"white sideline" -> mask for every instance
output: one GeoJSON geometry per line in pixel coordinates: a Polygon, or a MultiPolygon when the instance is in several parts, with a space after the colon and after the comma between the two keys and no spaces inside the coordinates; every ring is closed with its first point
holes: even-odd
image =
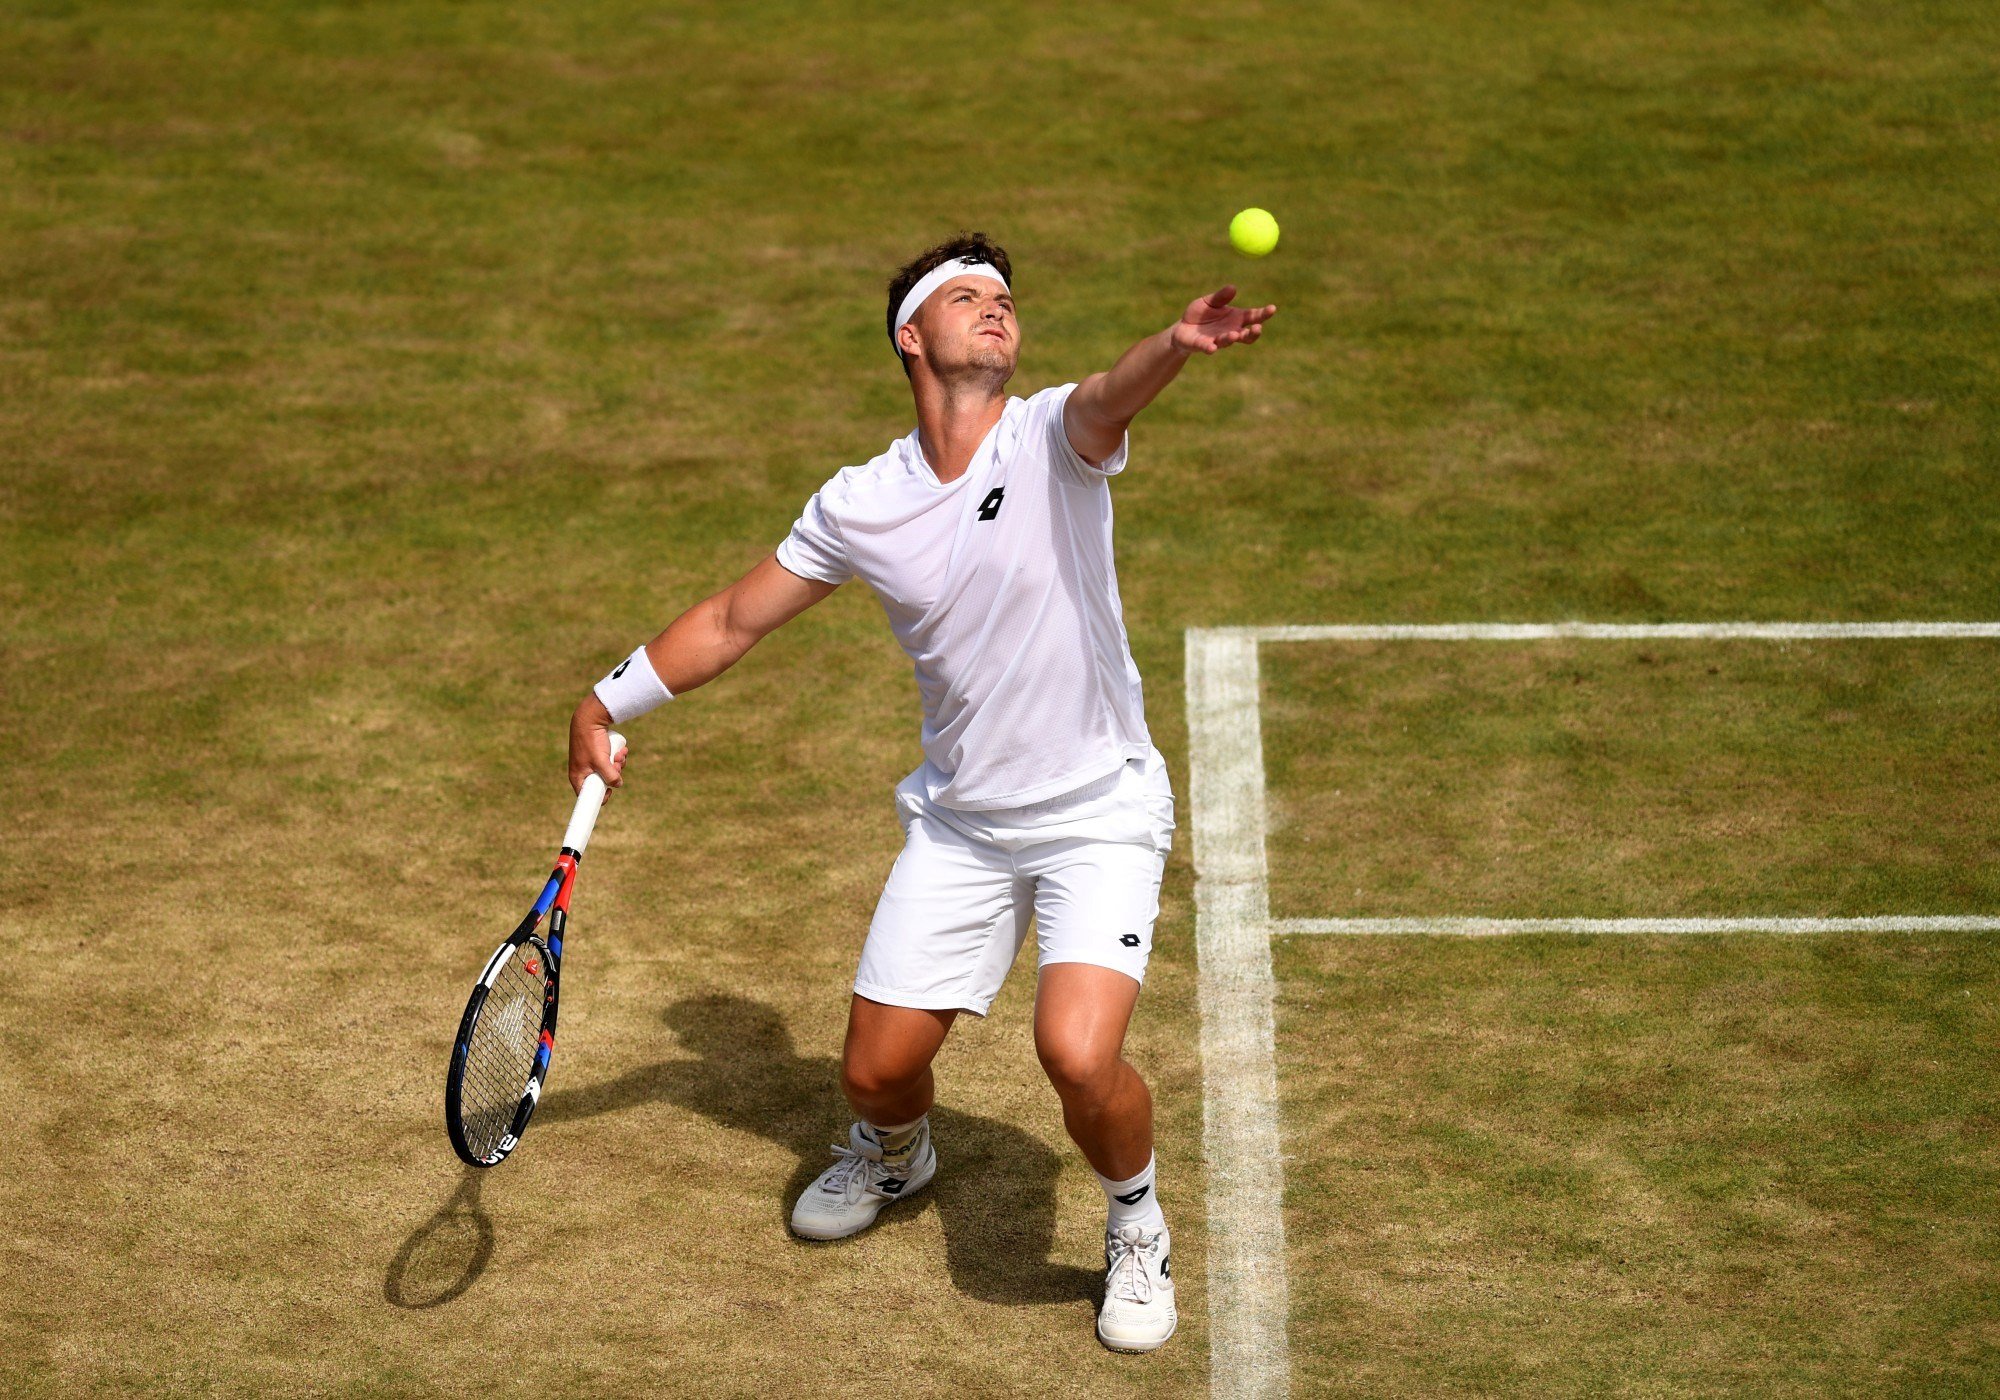
{"type": "Polygon", "coordinates": [[[1184,643],[1190,754],[1190,806],[1194,859],[1204,1104],[1204,1152],[1208,1181],[1208,1287],[1211,1393],[1220,1396],[1283,1396],[1289,1389],[1287,1258],[1282,1211],[1283,1175],[1276,1088],[1257,646],[1254,635],[1189,628],[1184,643]]]}
{"type": "Polygon", "coordinates": [[[2000,639],[2000,622],[1735,622],[1608,624],[1571,621],[1554,623],[1376,624],[1188,628],[1184,637],[1204,1100],[1204,1149],[1208,1176],[1210,1393],[1223,1396],[1283,1396],[1290,1387],[1282,1154],[1276,1081],[1271,936],[1298,934],[1494,936],[1523,933],[1656,934],[1915,932],[2000,932],[2000,917],[1557,919],[1420,918],[1406,919],[1270,919],[1257,650],[1261,642],[1364,641],[1700,640],[2000,639]]]}
{"type": "Polygon", "coordinates": [[[2000,933],[2000,917],[1962,916],[1868,916],[1860,917],[1745,918],[1485,918],[1476,917],[1283,919],[1268,925],[1273,935],[1325,934],[1348,935],[1416,935],[1478,937],[1530,934],[1653,935],[1761,934],[1792,935],[1847,933],[2000,933]]]}

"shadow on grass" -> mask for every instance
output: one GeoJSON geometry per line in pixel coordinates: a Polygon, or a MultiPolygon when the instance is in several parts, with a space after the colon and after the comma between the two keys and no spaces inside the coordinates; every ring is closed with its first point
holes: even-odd
{"type": "Polygon", "coordinates": [[[394,1255],[385,1276],[383,1290],[386,1301],[402,1309],[420,1310],[441,1306],[463,1295],[482,1275],[495,1248],[492,1222],[479,1203],[484,1172],[468,1166],[455,1192],[434,1215],[418,1226],[394,1255]]]}
{"type": "MultiPolygon", "coordinates": [[[[792,1200],[832,1161],[828,1143],[844,1139],[847,1119],[830,1122],[828,1109],[841,1103],[835,1058],[800,1058],[784,1021],[772,1008],[744,997],[709,995],[677,1001],[663,1015],[684,1048],[698,1058],[656,1063],[600,1085],[551,1092],[537,1113],[539,1127],[658,1102],[670,1103],[778,1143],[801,1159],[782,1193],[771,1200],[773,1227],[784,1232],[792,1200]]],[[[931,1115],[940,1153],[940,1173],[918,1202],[939,1212],[951,1276],[958,1290],[980,1301],[1014,1305],[1095,1300],[1102,1281],[1092,1270],[1049,1262],[1055,1227],[1055,1186],[1061,1159],[1040,1140],[999,1121],[938,1107],[931,1115]]],[[[877,1228],[891,1228],[910,1215],[891,1209],[877,1228]]],[[[802,1249],[840,1246],[798,1244],[802,1249]]]]}

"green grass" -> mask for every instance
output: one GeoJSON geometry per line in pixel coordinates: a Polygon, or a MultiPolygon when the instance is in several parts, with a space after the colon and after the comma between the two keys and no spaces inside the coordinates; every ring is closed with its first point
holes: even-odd
{"type": "Polygon", "coordinates": [[[1278,944],[1280,1069],[1286,1121],[1295,1354],[1300,1392],[1646,1394],[1986,1393],[2000,1345],[1992,1309],[2000,1180],[1990,1142],[1996,1120],[1995,958],[1965,940],[1519,939],[1481,943],[1292,938],[1278,944]]]}
{"type": "Polygon", "coordinates": [[[1777,645],[1769,642],[1306,644],[1265,647],[1263,707],[1274,915],[1279,917],[1380,916],[1620,917],[1952,915],[2000,912],[2000,841],[1990,817],[2000,806],[2000,693],[1992,641],[1843,641],[1777,645]]]}
{"type": "MultiPolygon", "coordinates": [[[[883,1372],[971,1389],[1197,1391],[1207,1368],[1189,850],[1176,849],[1135,1052],[1155,1083],[1187,1321],[1171,1349],[1136,1365],[1096,1352],[1077,1279],[1095,1251],[1095,1185],[1067,1145],[1023,1034],[1027,981],[947,1055],[944,1086],[968,1169],[909,1221],[837,1253],[788,1247],[778,1204],[840,1127],[827,1079],[855,948],[897,838],[886,789],[915,762],[915,694],[871,599],[846,589],[717,683],[636,729],[632,792],[611,807],[585,878],[555,1094],[581,1095],[468,1204],[437,1127],[437,1079],[465,972],[518,911],[563,811],[562,722],[583,687],[633,642],[767,552],[820,480],[908,431],[908,394],[879,329],[889,271],[952,227],[986,228],[1013,252],[1026,342],[1019,392],[1080,377],[1224,279],[1283,309],[1257,348],[1194,366],[1138,428],[1117,496],[1122,591],[1155,733],[1185,785],[1181,629],[1223,623],[1562,618],[1989,618],[2000,614],[1998,23],[1988,5],[1430,3],[1165,7],[399,3],[218,5],[26,1],[0,13],[0,785],[11,871],[0,919],[18,962],[0,998],[19,1091],[1,1242],[10,1390],[415,1393],[491,1379],[576,1391],[850,1389],[883,1372]],[[529,1297],[561,1305],[558,1329],[510,1378],[495,1332],[529,1297]],[[1227,251],[1228,215],[1254,203],[1285,226],[1278,254],[1251,264],[1227,251]]],[[[1972,1389],[1995,1344],[1986,1149],[1993,955],[1973,940],[1637,946],[1287,943],[1280,955],[1299,1391],[1972,1389]],[[1423,1038],[1474,1006],[1512,1058],[1459,1064],[1423,1038]],[[1393,999],[1367,1014],[1386,1060],[1348,1049],[1361,968],[1393,999]],[[1791,1028],[1805,1058],[1749,1073],[1755,1021],[1791,1028]],[[1631,1019],[1521,1018],[1594,989],[1631,1019]],[[1587,1295],[1622,1249],[1648,1306],[1587,1295]]],[[[1272,668],[1279,894],[1303,912],[1693,911],[1992,912],[1989,648],[1573,656],[1594,678],[1558,698],[1536,679],[1571,656],[1303,655],[1272,668]],[[1398,717],[1449,741],[1469,768],[1535,759],[1521,821],[1577,811],[1567,847],[1450,802],[1385,806],[1427,764],[1398,717]],[[1684,803],[1629,809],[1678,731],[1739,751],[1745,800],[1710,766],[1684,803]],[[1907,841],[1866,821],[1903,791],[1922,801],[1907,841]],[[1366,848],[1286,845],[1366,814],[1366,848]],[[1727,819],[1780,834],[1736,851],[1701,825],[1727,819]],[[1311,754],[1318,704],[1355,723],[1311,754]],[[1852,793],[1796,739],[1833,744],[1852,793]],[[1325,766],[1366,756],[1357,790],[1325,766]]]]}

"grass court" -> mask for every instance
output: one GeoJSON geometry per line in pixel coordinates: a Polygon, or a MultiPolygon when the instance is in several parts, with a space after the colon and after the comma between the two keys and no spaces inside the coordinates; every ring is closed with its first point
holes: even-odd
{"type": "MultiPolygon", "coordinates": [[[[20,3],[0,14],[0,794],[13,1103],[0,1247],[9,1331],[0,1388],[18,1394],[863,1394],[887,1376],[970,1393],[1204,1395],[1211,1384],[1202,1080],[1182,659],[1186,628],[1297,622],[1999,619],[2000,21],[1984,3],[1219,3],[1138,7],[573,3],[20,3]],[[899,838],[889,788],[918,761],[915,687],[872,598],[846,587],[711,685],[645,720],[582,871],[551,1087],[524,1148],[493,1173],[466,1175],[445,1145],[438,1099],[466,979],[531,898],[560,830],[567,713],[608,664],[773,548],[818,483],[909,431],[909,398],[882,333],[884,283],[904,258],[960,226],[988,231],[1013,254],[1025,350],[1015,393],[1081,378],[1225,280],[1282,309],[1260,344],[1193,365],[1133,430],[1133,467],[1114,482],[1125,617],[1182,813],[1131,1054],[1153,1082],[1183,1324],[1161,1353],[1114,1358],[1090,1336],[1102,1202],[1033,1060],[1027,971],[943,1053],[935,1194],[843,1246],[790,1241],[784,1211],[845,1128],[833,1078],[854,957],[899,838]],[[1278,252],[1240,260],[1223,230],[1249,204],[1278,215],[1278,252]]],[[[1293,1394],[1981,1394],[2000,1365],[2000,953],[1991,934],[1274,939],[1293,1394]]],[[[1274,916],[2000,915],[2000,642],[1268,645],[1262,680],[1274,916]]]]}

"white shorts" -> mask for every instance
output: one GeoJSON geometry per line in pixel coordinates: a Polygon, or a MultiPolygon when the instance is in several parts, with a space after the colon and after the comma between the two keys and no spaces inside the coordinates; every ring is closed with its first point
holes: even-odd
{"type": "Polygon", "coordinates": [[[1024,941],[1032,915],[1037,929],[1039,966],[1073,961],[1107,967],[1143,983],[1158,911],[1161,880],[1174,829],[1173,797],[1164,758],[1155,747],[1106,778],[1048,802],[1000,811],[967,811],[939,806],[927,798],[924,766],[907,776],[894,790],[906,841],[881,895],[861,956],[854,992],[870,1000],[896,1006],[987,1013],[1024,941]]]}

